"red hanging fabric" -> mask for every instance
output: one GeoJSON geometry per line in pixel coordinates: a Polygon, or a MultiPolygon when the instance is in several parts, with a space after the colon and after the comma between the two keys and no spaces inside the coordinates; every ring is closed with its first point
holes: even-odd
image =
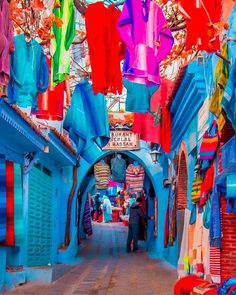
{"type": "Polygon", "coordinates": [[[160,144],[164,152],[170,152],[171,144],[171,120],[170,113],[166,106],[170,91],[173,85],[173,81],[166,79],[161,79],[161,85],[157,92],[155,92],[151,99],[151,106],[150,113],[144,114],[139,113],[135,113],[134,116],[133,132],[140,134],[140,138],[146,141],[149,141],[155,143],[160,144]]]}
{"type": "Polygon", "coordinates": [[[6,188],[7,208],[7,229],[5,245],[8,246],[14,246],[14,163],[10,161],[6,161],[6,188]]]}
{"type": "Polygon", "coordinates": [[[192,1],[186,0],[179,0],[178,3],[180,12],[185,16],[186,20],[187,35],[186,40],[186,50],[192,49],[193,46],[197,46],[197,50],[204,50],[210,52],[216,51],[220,49],[220,43],[216,23],[220,22],[222,11],[222,5],[221,0],[196,0],[192,1]]]}
{"type": "Polygon", "coordinates": [[[102,2],[97,2],[92,4],[88,5],[85,15],[85,20],[90,60],[92,72],[91,76],[92,80],[92,87],[95,95],[99,92],[106,94],[110,92],[117,94],[117,91],[120,95],[122,92],[122,76],[120,66],[120,62],[124,55],[124,44],[119,35],[117,27],[120,15],[120,11],[112,4],[107,9],[102,2]]]}
{"type": "MultiPolygon", "coordinates": [[[[55,120],[62,121],[63,119],[64,97],[64,91],[66,91],[66,81],[64,81],[55,86],[52,85],[52,82],[50,78],[50,84],[46,92],[38,94],[38,112],[36,113],[36,117],[40,119],[51,120],[55,120]]],[[[51,75],[51,59],[47,58],[47,61],[49,69],[49,78],[51,75]]]]}

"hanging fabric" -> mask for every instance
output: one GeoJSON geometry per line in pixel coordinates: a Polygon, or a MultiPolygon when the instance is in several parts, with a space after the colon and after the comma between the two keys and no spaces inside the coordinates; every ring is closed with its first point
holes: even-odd
{"type": "Polygon", "coordinates": [[[213,121],[210,131],[206,131],[203,136],[202,141],[200,147],[200,159],[203,160],[211,160],[215,157],[219,142],[218,127],[216,121],[213,121]]]}
{"type": "Polygon", "coordinates": [[[206,170],[201,187],[200,199],[199,204],[201,206],[205,205],[206,202],[209,197],[211,191],[213,187],[214,179],[214,171],[215,169],[213,164],[206,170]]]}
{"type": "Polygon", "coordinates": [[[14,229],[15,231],[14,224],[14,166],[13,162],[9,161],[6,161],[6,188],[7,208],[7,224],[6,231],[7,229],[6,236],[5,245],[8,246],[14,246],[15,241],[14,236],[15,234],[14,229]]]}
{"type": "Polygon", "coordinates": [[[104,6],[103,2],[98,2],[91,4],[86,8],[85,17],[85,21],[90,60],[92,73],[91,72],[92,86],[94,94],[100,93],[106,94],[110,92],[116,94],[122,94],[122,76],[120,67],[120,63],[124,56],[124,44],[122,41],[117,29],[117,24],[120,16],[120,12],[114,5],[110,5],[108,8],[104,6]]]}
{"type": "Polygon", "coordinates": [[[19,246],[23,244],[24,240],[24,233],[23,214],[23,189],[22,174],[21,165],[16,163],[14,163],[14,234],[15,246],[19,246]]]}
{"type": "Polygon", "coordinates": [[[132,130],[135,134],[136,133],[140,134],[140,139],[151,142],[155,143],[160,144],[164,152],[170,152],[171,144],[171,120],[170,113],[166,106],[166,104],[169,98],[169,94],[171,90],[173,85],[173,81],[163,78],[162,77],[160,88],[152,95],[151,99],[150,110],[147,114],[135,113],[134,116],[134,122],[132,130]]]}
{"type": "Polygon", "coordinates": [[[160,85],[159,65],[162,60],[168,55],[172,47],[174,40],[167,22],[161,8],[153,1],[147,0],[143,1],[137,0],[126,0],[124,4],[118,24],[118,28],[120,35],[127,47],[123,69],[123,73],[126,79],[132,82],[144,84],[151,87],[154,83],[160,85]]]}
{"type": "Polygon", "coordinates": [[[116,155],[115,157],[111,159],[111,169],[112,177],[113,181],[117,182],[121,182],[120,183],[125,181],[126,173],[126,161],[120,156],[122,155],[116,155]]]}
{"type": "Polygon", "coordinates": [[[75,13],[73,0],[55,0],[54,4],[53,13],[62,23],[61,26],[57,26],[56,22],[54,20],[52,27],[52,33],[55,37],[51,41],[52,66],[52,77],[53,85],[57,85],[65,79],[66,75],[70,75],[70,47],[74,39],[76,33],[75,28],[76,30],[75,24],[76,26],[75,19],[75,13]]]}
{"type": "Polygon", "coordinates": [[[91,214],[89,203],[89,199],[87,198],[85,205],[85,207],[83,217],[83,224],[85,233],[89,236],[91,236],[93,233],[92,229],[91,214]]]}
{"type": "Polygon", "coordinates": [[[45,92],[48,86],[49,81],[48,76],[48,67],[45,55],[44,54],[42,48],[38,42],[32,37],[30,41],[26,41],[24,34],[14,36],[15,47],[15,51],[11,55],[11,75],[10,82],[8,85],[8,102],[16,104],[20,107],[25,108],[29,107],[36,112],[38,108],[38,93],[45,92]]]}
{"type": "Polygon", "coordinates": [[[226,212],[230,212],[236,213],[236,174],[226,175],[226,193],[225,197],[227,201],[226,210],[226,212]]]}
{"type": "Polygon", "coordinates": [[[234,64],[231,70],[230,71],[229,78],[226,85],[221,104],[224,110],[226,115],[235,131],[236,131],[236,62],[234,62],[234,64]]]}
{"type": "Polygon", "coordinates": [[[6,194],[6,163],[5,156],[0,154],[0,242],[1,242],[5,241],[6,237],[6,233],[7,215],[7,206],[6,201],[7,203],[6,194]]]}
{"type": "Polygon", "coordinates": [[[111,174],[109,165],[107,163],[100,161],[94,165],[94,173],[96,180],[96,188],[99,190],[107,190],[108,188],[109,179],[111,174]]]}
{"type": "Polygon", "coordinates": [[[38,99],[38,110],[36,114],[36,117],[40,119],[49,120],[54,120],[61,121],[63,120],[64,102],[64,90],[66,93],[66,105],[70,105],[70,97],[69,80],[66,80],[62,82],[55,86],[52,85],[51,66],[52,59],[51,61],[51,59],[47,57],[47,61],[49,69],[49,79],[50,81],[49,86],[46,92],[42,93],[39,94],[38,99]]]}
{"type": "Polygon", "coordinates": [[[128,190],[132,193],[137,193],[142,191],[143,189],[144,180],[145,172],[144,168],[140,165],[136,166],[136,165],[131,164],[127,167],[126,174],[126,189],[128,190]]]}
{"type": "Polygon", "coordinates": [[[14,50],[13,28],[12,21],[9,9],[9,4],[7,0],[2,0],[1,2],[0,15],[0,97],[6,94],[4,89],[4,92],[3,90],[7,85],[9,81],[10,77],[10,55],[14,50]]]}
{"type": "Polygon", "coordinates": [[[76,85],[71,101],[71,105],[66,115],[64,123],[64,128],[69,131],[70,136],[78,146],[78,153],[82,154],[84,150],[88,149],[94,142],[101,148],[105,146],[109,142],[110,136],[107,107],[106,102],[104,95],[100,93],[96,95],[94,95],[92,88],[90,84],[87,80],[85,80],[76,85]]]}
{"type": "MultiPolygon", "coordinates": [[[[229,75],[229,64],[221,58],[219,58],[216,68],[214,76],[214,91],[210,99],[209,109],[218,119],[218,128],[221,132],[225,124],[226,120],[225,115],[222,108],[222,101],[224,93],[224,91],[229,75]]],[[[228,45],[226,41],[222,46],[221,49],[221,55],[226,59],[228,59],[228,45]]]]}
{"type": "Polygon", "coordinates": [[[196,1],[182,0],[178,0],[179,11],[182,13],[186,20],[186,24],[187,34],[185,44],[186,50],[191,50],[194,46],[197,50],[201,50],[209,52],[214,52],[220,49],[219,32],[218,33],[217,23],[219,23],[221,19],[222,9],[222,5],[221,0],[202,0],[196,1]]]}

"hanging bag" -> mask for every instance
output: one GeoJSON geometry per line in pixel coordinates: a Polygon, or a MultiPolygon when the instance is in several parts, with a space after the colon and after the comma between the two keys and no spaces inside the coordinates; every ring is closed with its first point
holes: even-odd
{"type": "Polygon", "coordinates": [[[203,136],[202,141],[200,148],[200,159],[203,160],[210,160],[214,159],[217,149],[219,143],[218,128],[216,121],[214,120],[211,127],[210,127],[208,131],[205,132],[203,136]]]}

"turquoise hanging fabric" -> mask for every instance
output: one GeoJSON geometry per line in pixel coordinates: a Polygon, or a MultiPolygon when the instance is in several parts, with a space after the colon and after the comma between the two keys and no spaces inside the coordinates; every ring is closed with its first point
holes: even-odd
{"type": "Polygon", "coordinates": [[[6,237],[6,195],[6,161],[4,155],[0,155],[0,242],[1,242],[5,241],[6,237]]]}
{"type": "Polygon", "coordinates": [[[226,177],[226,197],[225,195],[227,202],[226,211],[228,212],[232,212],[236,213],[236,174],[231,174],[226,177]]]}
{"type": "Polygon", "coordinates": [[[14,226],[15,242],[15,246],[19,246],[23,244],[24,238],[23,217],[23,192],[22,185],[23,187],[22,180],[22,174],[21,165],[16,163],[14,163],[14,226]]]}
{"type": "Polygon", "coordinates": [[[210,228],[210,224],[211,210],[211,201],[209,198],[206,203],[206,204],[203,215],[203,224],[206,229],[209,229],[210,228]]]}

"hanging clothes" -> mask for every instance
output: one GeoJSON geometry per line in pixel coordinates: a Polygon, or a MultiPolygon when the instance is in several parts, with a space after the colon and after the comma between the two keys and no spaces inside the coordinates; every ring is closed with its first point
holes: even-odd
{"type": "Polygon", "coordinates": [[[0,242],[1,242],[5,241],[6,237],[6,232],[7,214],[7,206],[6,201],[7,203],[6,194],[6,163],[5,156],[0,154],[0,242]]]}
{"type": "Polygon", "coordinates": [[[214,177],[214,171],[215,169],[213,163],[206,171],[206,172],[204,176],[203,181],[201,185],[201,189],[199,205],[201,206],[205,205],[206,202],[209,196],[209,194],[213,187],[214,177]]]}
{"type": "Polygon", "coordinates": [[[190,50],[194,47],[197,47],[197,49],[209,52],[214,52],[220,49],[219,33],[216,24],[221,21],[222,7],[221,0],[201,0],[195,1],[183,0],[179,0],[178,3],[180,12],[183,14],[186,19],[186,23],[187,33],[185,44],[186,50],[190,50]]]}
{"type": "Polygon", "coordinates": [[[124,55],[124,46],[117,29],[117,24],[120,16],[120,12],[114,5],[110,5],[107,9],[101,1],[88,5],[85,14],[85,21],[87,36],[92,73],[92,85],[94,93],[96,94],[100,92],[104,94],[111,92],[115,94],[122,94],[122,76],[120,67],[120,63],[124,55]]]}
{"type": "MultiPolygon", "coordinates": [[[[229,75],[229,67],[228,63],[223,60],[224,59],[219,58],[216,68],[214,76],[215,83],[215,89],[210,99],[209,110],[214,114],[215,114],[218,119],[218,128],[220,132],[223,128],[225,124],[226,120],[225,115],[223,111],[222,105],[222,101],[224,93],[224,90],[226,86],[229,75]]],[[[228,59],[228,46],[227,42],[222,45],[221,51],[221,55],[227,59],[228,59]]]]}
{"type": "Polygon", "coordinates": [[[118,24],[118,28],[120,35],[127,47],[123,69],[124,76],[130,81],[145,84],[148,86],[155,84],[160,84],[159,67],[160,62],[168,55],[172,47],[174,40],[161,8],[153,1],[149,0],[144,1],[136,0],[126,0],[124,4],[118,24]]]}
{"type": "Polygon", "coordinates": [[[185,209],[184,224],[182,239],[181,244],[180,253],[178,263],[178,277],[183,277],[188,275],[189,274],[189,270],[188,255],[189,255],[188,250],[188,235],[189,223],[190,219],[191,211],[187,209],[185,209]]]}
{"type": "Polygon", "coordinates": [[[124,86],[127,90],[126,103],[125,108],[127,112],[148,113],[150,110],[150,101],[153,94],[158,90],[159,86],[160,85],[155,85],[153,84],[152,86],[148,87],[144,84],[140,84],[138,83],[132,82],[125,78],[123,78],[123,82],[124,86]]]}
{"type": "Polygon", "coordinates": [[[89,199],[87,198],[84,211],[83,218],[83,224],[85,233],[89,236],[91,236],[93,233],[92,228],[91,215],[89,203],[89,199]]]}
{"type": "Polygon", "coordinates": [[[116,155],[115,157],[111,159],[111,169],[112,177],[113,181],[120,183],[125,181],[126,173],[126,161],[120,156],[122,155],[116,155]]]}
{"type": "MultiPolygon", "coordinates": [[[[13,28],[12,21],[10,14],[9,8],[9,4],[7,0],[4,0],[0,1],[0,88],[7,85],[9,81],[10,77],[10,55],[14,50],[13,28]]],[[[0,95],[1,93],[1,88],[0,90],[0,95]]]]}
{"type": "Polygon", "coordinates": [[[85,80],[76,85],[71,101],[71,105],[66,115],[64,123],[64,128],[69,131],[70,137],[74,140],[78,147],[78,153],[81,153],[88,148],[95,142],[101,148],[105,146],[108,142],[110,138],[110,134],[107,109],[106,102],[104,95],[100,93],[96,95],[94,95],[92,88],[90,84],[87,80],[85,80]]]}
{"type": "Polygon", "coordinates": [[[52,77],[53,85],[57,85],[65,79],[66,75],[70,75],[70,47],[74,39],[76,33],[75,28],[75,13],[73,0],[55,0],[53,11],[52,11],[54,15],[62,21],[61,27],[57,26],[55,22],[53,22],[52,29],[52,34],[56,37],[51,40],[52,67],[52,77]]]}
{"type": "Polygon", "coordinates": [[[221,104],[224,110],[226,115],[235,131],[236,131],[236,62],[234,62],[234,64],[229,74],[229,78],[226,85],[221,104]]]}
{"type": "Polygon", "coordinates": [[[163,78],[162,77],[160,88],[152,95],[151,99],[150,112],[146,114],[136,113],[134,115],[134,122],[132,130],[135,134],[136,133],[140,134],[140,139],[151,142],[155,143],[160,144],[164,152],[170,152],[171,144],[171,120],[170,113],[166,106],[169,96],[169,94],[173,86],[173,81],[163,78]]]}
{"type": "Polygon", "coordinates": [[[96,180],[96,188],[99,190],[106,190],[108,187],[109,179],[111,174],[109,165],[104,162],[100,161],[94,165],[94,173],[96,180]]]}
{"type": "Polygon", "coordinates": [[[23,33],[14,37],[15,47],[15,51],[11,55],[11,75],[10,82],[8,85],[8,102],[17,104],[20,107],[25,108],[30,107],[33,111],[37,111],[38,107],[38,93],[45,92],[48,86],[49,81],[48,76],[48,67],[45,55],[44,54],[42,48],[37,41],[33,38],[27,42],[23,33]]]}
{"type": "Polygon", "coordinates": [[[14,225],[14,166],[13,162],[9,161],[6,161],[6,188],[7,208],[7,224],[6,231],[7,229],[6,236],[5,245],[8,246],[14,246],[15,241],[14,236],[15,235],[14,230],[15,230],[14,225]]]}
{"type": "Polygon", "coordinates": [[[51,59],[47,57],[47,61],[49,69],[49,79],[50,81],[49,86],[46,92],[39,94],[38,99],[38,110],[36,114],[36,117],[40,119],[49,120],[54,120],[61,121],[63,120],[64,102],[64,92],[66,92],[66,105],[70,105],[70,99],[69,80],[66,80],[62,82],[55,86],[52,85],[51,68],[51,59]]]}
{"type": "Polygon", "coordinates": [[[15,246],[19,246],[23,244],[24,240],[24,232],[23,213],[23,190],[22,173],[21,166],[20,164],[14,163],[14,234],[15,246]]]}
{"type": "Polygon", "coordinates": [[[143,190],[143,184],[144,180],[145,172],[144,168],[140,165],[137,166],[132,164],[129,164],[126,171],[126,189],[130,191],[131,193],[135,193],[139,192],[143,190]]]}

